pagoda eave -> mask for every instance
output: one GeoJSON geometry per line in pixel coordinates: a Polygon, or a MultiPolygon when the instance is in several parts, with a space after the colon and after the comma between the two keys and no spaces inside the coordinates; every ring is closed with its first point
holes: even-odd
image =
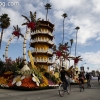
{"type": "Polygon", "coordinates": [[[37,54],[41,54],[39,55],[44,54],[45,54],[49,56],[50,57],[54,56],[53,55],[53,54],[42,52],[32,52],[32,55],[35,56],[37,54]]]}
{"type": "Polygon", "coordinates": [[[31,34],[31,39],[33,39],[39,35],[45,35],[52,39],[53,41],[54,36],[52,35],[50,35],[46,33],[38,33],[34,34],[31,34]]]}
{"type": "Polygon", "coordinates": [[[54,63],[46,62],[34,62],[34,64],[38,64],[37,63],[42,65],[43,64],[48,65],[52,65],[54,63]]]}
{"type": "MultiPolygon", "coordinates": [[[[44,44],[44,43],[44,42],[31,42],[30,45],[30,47],[35,47],[35,44],[44,44]]],[[[47,44],[50,48],[51,47],[55,44],[51,44],[47,42],[46,41],[45,44],[47,44]]]]}

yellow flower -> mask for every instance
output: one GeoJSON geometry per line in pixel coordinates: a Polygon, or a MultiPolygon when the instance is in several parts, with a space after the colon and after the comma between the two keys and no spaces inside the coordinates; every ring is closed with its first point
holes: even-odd
{"type": "Polygon", "coordinates": [[[8,71],[3,74],[12,74],[14,72],[10,71],[8,71]]]}
{"type": "Polygon", "coordinates": [[[16,82],[16,86],[21,86],[22,82],[20,81],[22,80],[26,77],[24,76],[20,77],[22,76],[18,76],[14,78],[12,84],[15,84],[16,82]]]}
{"type": "Polygon", "coordinates": [[[36,74],[31,74],[33,75],[32,79],[35,83],[36,81],[36,85],[39,86],[40,82],[38,78],[36,78],[38,77],[34,75],[36,74]]]}
{"type": "Polygon", "coordinates": [[[0,86],[3,87],[10,87],[7,85],[8,79],[3,78],[5,77],[0,77],[0,86]]]}

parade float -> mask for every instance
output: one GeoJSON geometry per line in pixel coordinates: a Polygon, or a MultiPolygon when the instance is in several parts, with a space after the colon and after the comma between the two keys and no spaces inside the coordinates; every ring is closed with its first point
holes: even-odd
{"type": "Polygon", "coordinates": [[[27,22],[22,24],[27,26],[26,34],[24,35],[21,34],[20,29],[17,24],[16,28],[14,25],[14,30],[11,37],[8,41],[7,46],[6,44],[5,55],[5,62],[0,61],[0,68],[1,66],[0,75],[0,86],[3,87],[10,88],[27,89],[37,89],[53,87],[59,86],[58,85],[60,81],[59,77],[55,74],[55,76],[52,71],[50,71],[49,67],[53,64],[52,60],[53,56],[53,52],[52,48],[53,44],[53,35],[54,25],[48,21],[40,20],[40,18],[36,20],[36,11],[33,15],[31,11],[30,10],[30,14],[31,20],[29,20],[26,16],[22,15],[26,20],[27,18],[27,22]],[[23,40],[23,57],[21,58],[16,58],[16,60],[12,60],[12,59],[8,57],[8,52],[9,46],[13,38],[16,37],[17,35],[17,37],[22,36],[23,40]],[[30,34],[31,36],[30,46],[33,47],[33,50],[28,50],[28,55],[30,59],[29,63],[26,59],[26,47],[27,35],[30,34]]]}
{"type": "Polygon", "coordinates": [[[4,58],[5,56],[5,61],[0,60],[0,87],[3,88],[25,89],[27,90],[32,89],[38,89],[51,88],[58,87],[60,82],[61,82],[59,72],[60,71],[62,66],[64,66],[64,61],[70,61],[71,59],[74,60],[74,66],[65,67],[68,72],[72,77],[70,80],[74,83],[78,83],[78,75],[79,71],[77,66],[76,68],[76,63],[80,60],[79,57],[72,57],[70,56],[69,47],[70,49],[72,45],[71,43],[71,46],[68,46],[68,42],[64,44],[59,43],[58,49],[57,47],[53,42],[54,37],[53,33],[54,29],[54,24],[53,24],[48,20],[47,22],[47,17],[45,22],[45,20],[40,18],[36,19],[36,12],[34,12],[34,15],[30,10],[30,19],[23,15],[21,16],[26,19],[26,22],[21,25],[27,25],[26,34],[22,35],[21,30],[18,26],[13,26],[14,28],[12,35],[8,41],[5,49],[5,53],[4,58]],[[14,60],[10,59],[8,55],[9,46],[11,42],[14,37],[18,37],[18,39],[20,35],[21,36],[23,40],[23,57],[19,57],[14,60]],[[56,56],[55,60],[56,59],[59,59],[60,65],[56,67],[55,68],[53,71],[49,69],[52,65],[54,67],[53,57],[56,56]],[[30,50],[29,49],[27,53],[26,46],[26,45],[28,37],[29,34],[30,36],[30,47],[34,49],[30,50]],[[27,61],[27,59],[26,55],[28,52],[29,61],[27,61]]]}

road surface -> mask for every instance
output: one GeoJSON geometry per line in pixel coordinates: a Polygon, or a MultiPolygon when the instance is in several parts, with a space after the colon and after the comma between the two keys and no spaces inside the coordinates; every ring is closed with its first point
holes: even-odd
{"type": "Polygon", "coordinates": [[[58,93],[58,89],[49,89],[45,90],[29,91],[24,91],[14,90],[4,89],[0,89],[0,100],[100,100],[100,84],[98,84],[97,80],[92,80],[91,85],[92,83],[92,85],[91,89],[86,88],[86,84],[85,86],[85,90],[82,92],[80,92],[79,87],[78,85],[72,85],[71,88],[71,94],[67,95],[69,94],[65,93],[64,97],[60,97],[58,93]]]}

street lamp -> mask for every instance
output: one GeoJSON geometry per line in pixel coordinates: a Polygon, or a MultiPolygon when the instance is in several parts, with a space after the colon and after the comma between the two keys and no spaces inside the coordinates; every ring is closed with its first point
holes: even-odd
{"type": "Polygon", "coordinates": [[[67,16],[67,14],[65,13],[61,16],[64,18],[63,21],[63,34],[62,45],[64,42],[64,21],[67,16]]]}

